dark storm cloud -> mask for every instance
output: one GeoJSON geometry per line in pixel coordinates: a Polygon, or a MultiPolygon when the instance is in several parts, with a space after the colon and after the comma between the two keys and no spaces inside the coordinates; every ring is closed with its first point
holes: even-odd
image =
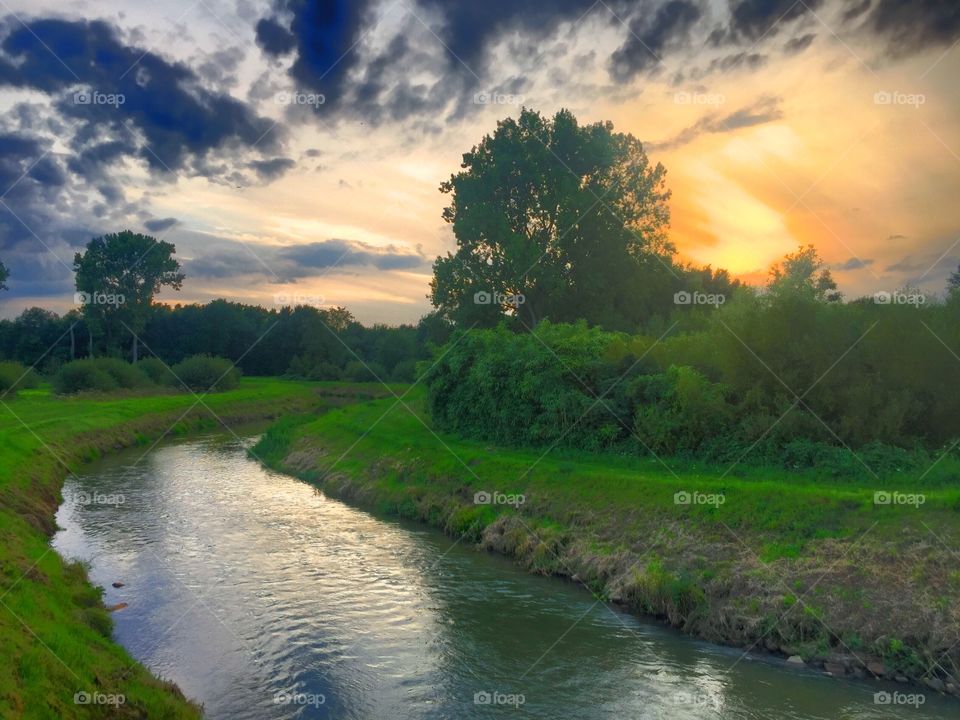
{"type": "Polygon", "coordinates": [[[880,0],[865,22],[871,30],[886,41],[890,54],[896,56],[908,55],[927,48],[949,46],[960,36],[960,4],[955,0],[917,0],[911,3],[900,0],[880,0]]]}
{"type": "Polygon", "coordinates": [[[688,127],[669,140],[661,143],[645,143],[648,148],[660,150],[677,147],[687,144],[702,135],[732,132],[736,130],[772,122],[783,117],[783,113],[780,107],[780,98],[764,96],[752,104],[725,115],[709,115],[702,118],[693,125],[688,127]]]}
{"type": "Polygon", "coordinates": [[[224,278],[248,275],[262,275],[277,282],[289,282],[317,275],[321,271],[334,268],[365,267],[386,271],[424,268],[430,264],[423,256],[396,246],[377,247],[364,242],[338,239],[330,239],[298,245],[278,247],[259,244],[241,244],[223,240],[204,244],[216,252],[205,252],[186,263],[186,271],[191,277],[212,278],[224,278]]]}
{"type": "Polygon", "coordinates": [[[141,134],[145,143],[134,152],[155,171],[176,171],[190,167],[191,160],[228,146],[274,148],[279,138],[271,132],[272,122],[255,114],[249,107],[228,95],[211,92],[199,84],[197,74],[183,64],[170,62],[151,52],[122,43],[112,26],[102,21],[47,19],[29,20],[28,26],[8,19],[4,23],[8,31],[0,46],[0,86],[35,89],[50,95],[59,114],[77,128],[71,143],[72,149],[80,154],[99,138],[129,136],[132,129],[141,134]]]}
{"type": "Polygon", "coordinates": [[[630,80],[639,73],[652,69],[659,64],[665,51],[686,43],[689,39],[690,31],[703,15],[703,10],[698,4],[684,0],[670,0],[659,7],[651,19],[645,13],[631,21],[629,27],[630,33],[625,43],[610,58],[610,72],[613,79],[622,82],[630,80]]]}
{"type": "Polygon", "coordinates": [[[289,158],[279,157],[270,159],[253,161],[248,166],[254,170],[260,179],[270,181],[282,176],[286,171],[292,168],[296,165],[295,161],[289,158]]]}
{"type": "Polygon", "coordinates": [[[177,224],[178,220],[172,217],[166,218],[157,218],[144,221],[144,227],[151,232],[162,232],[177,224]]]}
{"type": "Polygon", "coordinates": [[[754,43],[765,37],[772,37],[789,24],[809,13],[818,10],[822,5],[824,0],[743,0],[731,4],[730,36],[734,39],[754,43]]]}

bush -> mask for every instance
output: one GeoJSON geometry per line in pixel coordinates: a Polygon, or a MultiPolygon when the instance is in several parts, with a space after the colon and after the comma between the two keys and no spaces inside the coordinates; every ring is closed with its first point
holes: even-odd
{"type": "Polygon", "coordinates": [[[178,385],[176,378],[166,364],[157,358],[151,357],[139,361],[137,365],[140,371],[146,375],[152,382],[158,385],[178,385]]]}
{"type": "Polygon", "coordinates": [[[181,387],[185,385],[191,390],[198,392],[221,391],[234,389],[239,385],[240,371],[226,358],[204,355],[196,355],[185,359],[172,367],[172,371],[176,378],[177,385],[181,387]]]}
{"type": "Polygon", "coordinates": [[[90,358],[70,362],[62,366],[53,379],[54,391],[61,394],[69,394],[85,391],[95,391],[106,392],[118,389],[134,389],[150,386],[152,383],[149,377],[136,366],[116,358],[90,358]]]}
{"type": "Polygon", "coordinates": [[[347,363],[344,369],[343,374],[344,379],[356,382],[378,382],[380,379],[386,381],[388,374],[386,370],[380,363],[374,362],[363,363],[359,361],[355,360],[347,363]]]}
{"type": "Polygon", "coordinates": [[[17,362],[9,361],[11,362],[0,362],[0,394],[15,393],[22,389],[35,388],[39,383],[39,378],[32,368],[28,368],[17,362]]]}
{"type": "Polygon", "coordinates": [[[413,382],[416,378],[416,373],[417,361],[412,359],[407,359],[397,363],[391,374],[391,380],[395,382],[413,382]]]}

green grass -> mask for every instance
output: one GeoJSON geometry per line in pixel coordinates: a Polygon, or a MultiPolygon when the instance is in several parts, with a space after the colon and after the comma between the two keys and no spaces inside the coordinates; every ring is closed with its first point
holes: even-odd
{"type": "Polygon", "coordinates": [[[17,397],[7,396],[0,401],[0,681],[0,718],[90,718],[102,717],[172,719],[199,717],[199,710],[168,684],[154,677],[110,639],[111,619],[102,606],[100,591],[89,584],[82,566],[64,562],[49,546],[63,476],[110,449],[140,444],[146,448],[165,433],[181,434],[198,429],[222,429],[221,420],[229,425],[302,411],[320,412],[322,408],[378,394],[368,387],[333,383],[312,383],[260,378],[244,378],[237,390],[207,395],[200,404],[194,395],[182,393],[55,396],[46,388],[23,391],[17,397]],[[74,704],[74,694],[82,691],[125,695],[125,703],[117,707],[74,704]]]}
{"type": "Polygon", "coordinates": [[[328,492],[382,511],[425,521],[464,539],[512,556],[532,571],[576,577],[599,595],[621,600],[638,612],[657,615],[693,634],[739,646],[773,641],[782,652],[820,660],[832,653],[864,652],[863,666],[872,656],[920,681],[935,659],[960,664],[955,638],[960,629],[960,595],[951,548],[960,553],[960,488],[937,478],[899,473],[869,481],[747,465],[733,471],[680,460],[593,454],[537,448],[505,448],[433,431],[423,408],[423,392],[413,392],[399,405],[391,398],[342,407],[320,417],[288,418],[268,430],[253,451],[268,464],[322,485],[328,492]],[[922,506],[874,504],[875,490],[923,493],[922,506]],[[525,495],[521,507],[473,504],[478,491],[525,495]],[[723,495],[719,505],[676,504],[676,492],[723,495]],[[842,638],[856,638],[856,650],[842,638]],[[919,671],[917,656],[927,662],[919,671]]]}

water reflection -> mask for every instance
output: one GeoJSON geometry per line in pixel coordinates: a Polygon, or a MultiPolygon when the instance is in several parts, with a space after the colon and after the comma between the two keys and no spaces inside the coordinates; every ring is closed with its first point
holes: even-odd
{"type": "Polygon", "coordinates": [[[875,705],[873,694],[881,685],[836,681],[741,657],[741,652],[700,643],[611,609],[572,584],[525,574],[506,561],[463,546],[436,532],[372,516],[328,498],[305,483],[265,470],[246,457],[238,441],[214,437],[160,446],[137,464],[138,454],[119,454],[67,483],[54,546],[65,556],[90,561],[92,580],[105,588],[106,603],[129,603],[116,617],[115,637],[136,657],[204,704],[209,718],[481,718],[490,717],[836,719],[955,717],[959,706],[929,694],[919,710],[875,705]],[[82,502],[96,493],[123,497],[123,503],[82,502]]]}

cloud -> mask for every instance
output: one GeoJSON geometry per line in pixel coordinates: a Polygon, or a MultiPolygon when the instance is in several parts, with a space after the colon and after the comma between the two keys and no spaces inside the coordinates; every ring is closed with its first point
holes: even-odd
{"type": "MultiPolygon", "coordinates": [[[[0,86],[37,90],[49,95],[57,112],[74,132],[67,140],[72,150],[88,159],[75,168],[79,173],[123,155],[133,155],[159,173],[201,168],[191,162],[215,150],[258,148],[268,152],[276,147],[279,139],[272,120],[257,116],[246,104],[228,95],[209,91],[199,80],[198,75],[182,63],[171,62],[150,51],[122,43],[113,27],[106,22],[47,18],[30,20],[28,26],[7,17],[2,24],[8,31],[0,46],[0,86]]],[[[213,61],[226,68],[235,58],[228,56],[213,61]]]]}
{"type": "Polygon", "coordinates": [[[778,120],[784,116],[780,106],[781,98],[769,96],[763,96],[754,103],[723,116],[711,115],[705,116],[670,139],[660,143],[644,143],[648,148],[660,150],[682,146],[691,142],[701,135],[725,133],[778,120]]]}
{"type": "Polygon", "coordinates": [[[685,44],[689,39],[690,31],[703,15],[703,9],[697,4],[683,0],[670,0],[658,8],[650,19],[645,13],[631,21],[629,27],[629,35],[625,43],[611,55],[609,66],[611,75],[615,80],[622,82],[629,81],[641,72],[650,70],[660,63],[665,50],[685,44]]]}
{"type": "Polygon", "coordinates": [[[259,160],[251,162],[248,166],[256,172],[260,179],[270,181],[282,176],[288,170],[292,168],[296,165],[295,161],[289,158],[282,157],[278,157],[267,160],[259,160]]]}
{"type": "Polygon", "coordinates": [[[880,0],[866,22],[867,27],[886,41],[888,50],[891,55],[898,57],[934,47],[951,45],[960,35],[960,4],[952,0],[920,0],[916,2],[904,2],[900,0],[880,0]]]}
{"type": "Polygon", "coordinates": [[[177,224],[178,220],[172,217],[160,219],[151,219],[144,221],[144,227],[151,232],[161,232],[170,228],[177,224]]]}
{"type": "Polygon", "coordinates": [[[339,239],[330,239],[297,245],[281,246],[248,243],[242,244],[226,240],[204,243],[205,247],[201,254],[184,263],[185,271],[190,277],[208,278],[226,278],[249,275],[261,275],[277,282],[289,282],[318,275],[320,271],[337,268],[364,267],[382,271],[422,269],[430,265],[424,255],[393,245],[381,247],[359,241],[339,239]]]}
{"type": "Polygon", "coordinates": [[[841,271],[851,271],[865,268],[874,264],[874,259],[863,259],[856,257],[852,257],[846,261],[835,266],[835,269],[841,271]]]}
{"type": "Polygon", "coordinates": [[[823,4],[823,0],[744,0],[732,5],[729,38],[734,40],[756,43],[765,38],[770,38],[774,36],[787,25],[809,13],[817,10],[823,4]]]}
{"type": "Polygon", "coordinates": [[[783,49],[786,54],[797,54],[807,49],[812,43],[816,37],[816,33],[808,33],[798,37],[792,38],[785,43],[783,49]]]}

